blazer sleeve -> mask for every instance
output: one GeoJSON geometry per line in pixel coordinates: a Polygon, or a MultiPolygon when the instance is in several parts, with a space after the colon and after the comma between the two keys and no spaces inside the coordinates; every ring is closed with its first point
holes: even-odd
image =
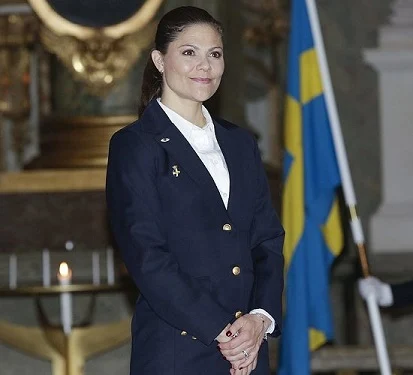
{"type": "Polygon", "coordinates": [[[393,303],[392,307],[401,308],[407,307],[413,305],[413,280],[407,282],[398,284],[392,284],[391,286],[393,297],[393,303]]]}
{"type": "Polygon", "coordinates": [[[251,228],[252,254],[255,278],[252,299],[252,308],[262,308],[274,318],[275,322],[275,329],[271,335],[275,337],[281,335],[282,309],[282,297],[284,282],[284,276],[283,272],[284,260],[283,255],[284,231],[275,211],[273,207],[268,183],[266,175],[261,159],[256,141],[254,150],[256,165],[258,172],[257,184],[259,188],[255,206],[254,216],[251,228]]]}
{"type": "Polygon", "coordinates": [[[143,296],[157,315],[169,324],[181,330],[187,331],[206,345],[211,344],[221,331],[232,319],[232,315],[221,307],[195,278],[182,272],[173,254],[169,251],[165,229],[162,224],[162,211],[156,184],[157,175],[156,144],[151,140],[145,143],[139,133],[124,129],[113,136],[110,143],[106,187],[106,192],[109,216],[113,234],[129,273],[143,296]]]}

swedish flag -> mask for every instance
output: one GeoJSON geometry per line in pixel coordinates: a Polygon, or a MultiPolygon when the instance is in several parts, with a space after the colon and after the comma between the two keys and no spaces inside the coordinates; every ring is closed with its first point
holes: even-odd
{"type": "Polygon", "coordinates": [[[317,54],[310,25],[308,10],[305,0],[293,0],[291,12],[291,30],[289,43],[287,95],[285,113],[285,145],[283,207],[283,223],[286,233],[284,249],[285,261],[285,316],[278,375],[303,375],[310,374],[310,351],[316,349],[333,337],[333,325],[329,297],[330,267],[334,259],[342,251],[343,239],[336,192],[341,183],[334,147],[317,54]]]}

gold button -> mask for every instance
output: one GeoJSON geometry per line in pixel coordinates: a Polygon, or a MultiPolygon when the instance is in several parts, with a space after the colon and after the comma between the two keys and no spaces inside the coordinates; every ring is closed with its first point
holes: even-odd
{"type": "Polygon", "coordinates": [[[182,331],[181,334],[181,336],[186,336],[187,334],[187,332],[186,331],[182,331]]]}
{"type": "Polygon", "coordinates": [[[193,340],[197,340],[197,338],[193,336],[192,337],[193,340]]]}
{"type": "Polygon", "coordinates": [[[235,276],[239,275],[241,271],[240,267],[236,266],[234,268],[233,266],[232,272],[234,276],[235,274],[235,276]]]}
{"type": "Polygon", "coordinates": [[[224,224],[223,226],[223,230],[226,231],[230,231],[232,230],[232,226],[231,225],[227,223],[228,224],[224,224]]]}
{"type": "Polygon", "coordinates": [[[236,319],[240,318],[243,314],[242,311],[237,311],[235,314],[236,319]]]}

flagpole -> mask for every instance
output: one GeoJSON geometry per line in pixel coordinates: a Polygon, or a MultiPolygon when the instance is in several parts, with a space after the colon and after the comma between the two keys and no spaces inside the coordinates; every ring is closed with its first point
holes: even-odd
{"type": "MultiPolygon", "coordinates": [[[[339,118],[333,92],[320,26],[315,0],[306,0],[310,23],[318,58],[325,95],[328,114],[340,173],[345,201],[350,213],[350,223],[353,239],[357,246],[364,277],[369,276],[369,269],[367,260],[364,235],[360,219],[357,214],[356,205],[356,199],[343,140],[339,118]]],[[[367,299],[367,304],[376,348],[376,352],[380,369],[381,375],[391,375],[391,371],[388,353],[379,309],[374,295],[370,294],[367,299]]]]}

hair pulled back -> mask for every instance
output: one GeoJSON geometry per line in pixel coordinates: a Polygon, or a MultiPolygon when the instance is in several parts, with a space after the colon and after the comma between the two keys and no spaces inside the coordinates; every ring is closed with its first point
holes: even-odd
{"type": "MultiPolygon", "coordinates": [[[[209,13],[203,9],[191,6],[183,6],[174,9],[164,15],[159,22],[155,38],[155,45],[154,49],[159,51],[163,54],[166,54],[169,44],[175,40],[180,32],[181,32],[187,27],[196,24],[206,24],[212,26],[222,35],[222,25],[213,17],[209,13]]],[[[150,54],[143,74],[143,78],[140,102],[138,112],[139,116],[141,116],[149,102],[153,99],[161,96],[162,92],[162,86],[163,78],[153,62],[150,54]]]]}

